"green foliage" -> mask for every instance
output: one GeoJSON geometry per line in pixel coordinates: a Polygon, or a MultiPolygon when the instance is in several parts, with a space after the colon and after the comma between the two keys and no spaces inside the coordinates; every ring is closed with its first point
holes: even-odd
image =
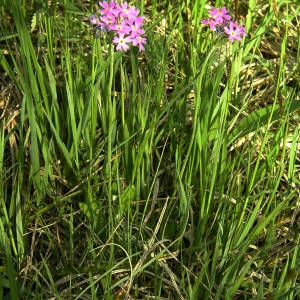
{"type": "MultiPolygon", "coordinates": [[[[299,31],[295,30],[300,11],[297,4],[275,1],[267,8],[262,1],[234,1],[239,7],[227,0],[230,10],[239,14],[249,34],[241,44],[232,44],[199,24],[205,15],[207,1],[139,1],[135,3],[147,17],[147,50],[141,53],[133,49],[125,53],[115,51],[103,32],[96,38],[87,17],[92,13],[94,2],[62,1],[28,1],[0,1],[1,33],[0,69],[3,82],[0,95],[0,298],[7,299],[86,299],[166,298],[183,299],[217,299],[254,298],[295,299],[299,294],[299,159],[299,54],[299,31]]],[[[223,6],[226,1],[217,1],[216,5],[223,6]]]]}

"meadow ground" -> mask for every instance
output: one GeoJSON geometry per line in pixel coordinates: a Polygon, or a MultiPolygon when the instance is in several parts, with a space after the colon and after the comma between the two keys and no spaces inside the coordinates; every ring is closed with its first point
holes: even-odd
{"type": "Polygon", "coordinates": [[[273,0],[225,1],[130,1],[139,10],[146,40],[131,37],[129,51],[118,51],[116,47],[125,44],[113,39],[111,27],[105,28],[90,16],[99,10],[98,1],[58,0],[0,0],[0,270],[0,299],[300,299],[299,255],[300,225],[300,152],[300,71],[300,6],[298,1],[273,0]],[[225,8],[238,25],[233,24],[211,11],[212,7],[225,8]],[[235,33],[242,41],[230,41],[235,33]]]}

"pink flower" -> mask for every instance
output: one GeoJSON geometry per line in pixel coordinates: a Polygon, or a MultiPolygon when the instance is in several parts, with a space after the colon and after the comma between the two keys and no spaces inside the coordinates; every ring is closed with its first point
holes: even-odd
{"type": "Polygon", "coordinates": [[[136,19],[140,11],[133,6],[130,6],[128,10],[128,18],[131,19],[136,19]]]}
{"type": "Polygon", "coordinates": [[[119,5],[120,17],[127,18],[128,18],[129,14],[129,12],[128,3],[126,2],[121,2],[120,7],[119,5]]]}
{"type": "Polygon", "coordinates": [[[116,22],[116,18],[113,15],[109,14],[108,15],[104,15],[100,17],[100,19],[102,23],[105,28],[110,30],[112,25],[116,22]]]}
{"type": "Polygon", "coordinates": [[[144,16],[138,16],[140,11],[133,6],[129,6],[127,2],[122,2],[119,4],[114,1],[109,2],[103,1],[99,3],[100,8],[97,13],[98,14],[90,16],[90,21],[94,26],[97,31],[96,36],[99,31],[109,32],[108,31],[112,32],[117,35],[113,37],[113,43],[116,44],[116,49],[122,51],[128,50],[130,45],[138,46],[140,50],[144,50],[144,45],[146,42],[146,38],[140,36],[146,32],[142,28],[143,24],[144,16]]]}
{"type": "Polygon", "coordinates": [[[129,34],[131,30],[131,26],[129,26],[125,20],[123,20],[119,23],[116,23],[111,26],[110,25],[110,29],[115,31],[119,34],[123,33],[124,34],[129,34]]]}
{"type": "Polygon", "coordinates": [[[101,15],[113,15],[116,9],[117,5],[118,4],[114,1],[111,1],[109,4],[105,1],[101,2],[99,2],[99,6],[100,6],[103,8],[99,11],[101,15]]]}
{"type": "Polygon", "coordinates": [[[234,22],[230,22],[229,25],[224,27],[224,31],[228,36],[229,40],[233,42],[233,41],[238,40],[236,41],[240,41],[242,40],[242,36],[246,36],[245,29],[243,26],[238,26],[238,24],[234,22]]]}
{"type": "Polygon", "coordinates": [[[134,23],[133,23],[130,25],[129,25],[131,33],[130,35],[133,37],[134,37],[144,34],[145,32],[140,26],[136,25],[135,21],[134,23]]]}
{"type": "Polygon", "coordinates": [[[96,25],[98,25],[99,21],[100,22],[98,18],[94,15],[91,15],[89,18],[89,19],[91,23],[91,24],[96,25]]]}
{"type": "Polygon", "coordinates": [[[136,26],[137,26],[141,27],[143,24],[144,18],[146,17],[143,16],[139,16],[141,17],[137,17],[131,20],[131,22],[134,22],[136,26]]]}
{"type": "Polygon", "coordinates": [[[214,31],[216,30],[216,25],[218,25],[218,24],[214,18],[210,18],[207,20],[203,20],[202,19],[201,24],[209,25],[211,30],[214,31]]]}
{"type": "Polygon", "coordinates": [[[118,51],[122,51],[122,50],[126,51],[130,48],[129,47],[128,43],[130,43],[132,42],[131,38],[127,36],[127,37],[123,35],[125,34],[120,34],[119,36],[115,36],[112,43],[117,44],[116,48],[118,51]]]}
{"type": "Polygon", "coordinates": [[[246,36],[245,29],[245,28],[232,21],[230,21],[231,17],[228,13],[227,9],[224,7],[220,9],[216,8],[209,9],[209,13],[210,17],[208,20],[202,20],[200,24],[209,25],[212,31],[216,31],[221,35],[224,33],[228,35],[228,39],[233,42],[234,40],[240,41],[242,40],[242,36],[246,36]]]}
{"type": "Polygon", "coordinates": [[[136,36],[136,37],[132,39],[132,43],[135,47],[136,46],[138,45],[139,47],[139,51],[145,50],[144,45],[146,42],[146,38],[145,38],[141,36],[136,36]]]}
{"type": "Polygon", "coordinates": [[[213,9],[209,10],[209,13],[212,18],[214,18],[217,23],[217,24],[221,24],[226,23],[231,19],[231,17],[228,13],[227,9],[224,7],[220,8],[222,9],[215,8],[211,8],[213,9]]]}

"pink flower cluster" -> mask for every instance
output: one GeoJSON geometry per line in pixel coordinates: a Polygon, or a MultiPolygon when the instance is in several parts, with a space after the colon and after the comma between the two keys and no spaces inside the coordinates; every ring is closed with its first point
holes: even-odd
{"type": "Polygon", "coordinates": [[[224,7],[220,9],[216,8],[213,8],[209,10],[209,19],[207,20],[202,20],[201,23],[205,25],[209,25],[212,31],[216,31],[220,33],[224,33],[228,35],[228,39],[232,42],[236,40],[241,41],[242,40],[242,36],[246,35],[244,26],[240,26],[235,22],[231,20],[231,17],[225,7],[224,7]]]}
{"type": "Polygon", "coordinates": [[[138,16],[140,11],[133,6],[129,6],[127,2],[122,2],[119,4],[114,1],[108,2],[104,1],[99,3],[100,9],[96,15],[91,15],[90,22],[94,25],[97,30],[104,31],[110,31],[115,33],[112,43],[116,44],[116,49],[119,51],[127,51],[130,47],[130,43],[134,46],[138,46],[140,51],[145,50],[144,45],[146,42],[146,38],[142,36],[145,32],[142,28],[143,24],[144,16],[138,16]]]}

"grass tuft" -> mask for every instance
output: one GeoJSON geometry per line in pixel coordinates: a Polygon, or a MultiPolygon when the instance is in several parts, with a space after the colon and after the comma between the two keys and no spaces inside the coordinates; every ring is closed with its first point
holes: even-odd
{"type": "Polygon", "coordinates": [[[299,255],[299,196],[300,190],[299,165],[299,130],[300,86],[299,67],[300,39],[299,32],[300,8],[295,1],[248,1],[216,1],[215,7],[226,6],[239,24],[244,24],[247,34],[241,42],[232,43],[224,36],[200,24],[202,19],[207,19],[210,1],[135,1],[134,5],[145,15],[146,49],[142,53],[132,46],[128,52],[118,52],[109,39],[109,33],[95,31],[88,18],[99,3],[92,1],[1,1],[0,45],[0,299],[196,299],[295,299],[300,296],[299,255]]]}

